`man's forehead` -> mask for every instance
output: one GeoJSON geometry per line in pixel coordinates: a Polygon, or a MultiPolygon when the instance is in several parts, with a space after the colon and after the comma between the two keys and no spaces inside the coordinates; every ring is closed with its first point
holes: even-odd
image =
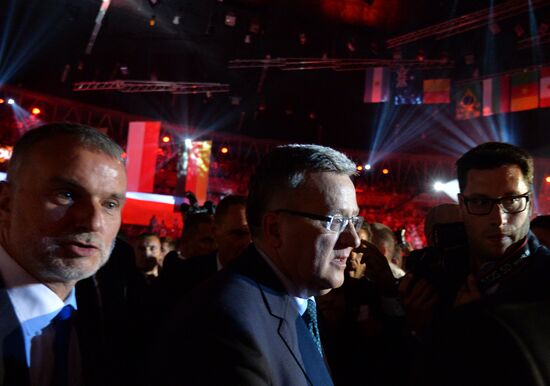
{"type": "Polygon", "coordinates": [[[503,188],[510,188],[510,192],[503,192],[504,194],[508,193],[512,194],[524,189],[528,184],[519,166],[517,165],[507,164],[496,168],[486,169],[470,169],[467,174],[466,185],[463,193],[472,194],[489,192],[503,188]]]}

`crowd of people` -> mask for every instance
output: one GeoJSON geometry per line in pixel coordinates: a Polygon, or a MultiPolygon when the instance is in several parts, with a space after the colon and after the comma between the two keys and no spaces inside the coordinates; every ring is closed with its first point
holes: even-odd
{"type": "Polygon", "coordinates": [[[460,191],[458,204],[444,204],[430,210],[424,222],[427,247],[414,249],[403,239],[402,230],[391,224],[365,221],[357,203],[352,177],[356,166],[344,153],[318,145],[287,145],[276,147],[255,166],[246,195],[228,195],[210,208],[187,208],[181,237],[175,241],[149,229],[130,239],[118,235],[127,184],[122,149],[105,135],[89,127],[75,124],[50,124],[27,132],[16,144],[5,181],[0,186],[0,385],[488,385],[550,385],[550,369],[547,365],[550,307],[550,223],[548,215],[532,219],[534,162],[527,152],[511,144],[491,142],[472,148],[456,162],[460,191]]]}

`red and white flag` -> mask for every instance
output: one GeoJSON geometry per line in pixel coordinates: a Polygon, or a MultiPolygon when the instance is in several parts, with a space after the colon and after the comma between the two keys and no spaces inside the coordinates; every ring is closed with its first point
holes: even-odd
{"type": "Polygon", "coordinates": [[[389,101],[390,75],[389,69],[384,67],[376,67],[366,69],[366,76],[363,103],[377,103],[389,101]]]}

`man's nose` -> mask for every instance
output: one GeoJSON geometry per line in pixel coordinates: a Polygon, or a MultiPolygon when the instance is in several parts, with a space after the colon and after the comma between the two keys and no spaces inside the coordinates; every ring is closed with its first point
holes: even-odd
{"type": "Polygon", "coordinates": [[[489,214],[493,223],[499,224],[506,224],[508,220],[509,214],[505,212],[503,208],[501,203],[496,203],[489,214]]]}
{"type": "Polygon", "coordinates": [[[354,226],[350,220],[344,229],[339,236],[339,242],[342,246],[355,248],[359,247],[360,243],[360,239],[354,226]]]}
{"type": "Polygon", "coordinates": [[[91,231],[97,231],[101,229],[103,225],[103,216],[102,209],[101,205],[92,201],[83,201],[76,205],[73,206],[75,222],[75,225],[79,228],[91,231]]]}

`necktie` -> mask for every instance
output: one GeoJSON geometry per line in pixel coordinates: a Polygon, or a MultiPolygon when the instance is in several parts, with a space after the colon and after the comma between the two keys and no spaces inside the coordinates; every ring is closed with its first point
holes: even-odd
{"type": "Polygon", "coordinates": [[[312,335],[313,340],[321,356],[323,356],[317,320],[316,304],[312,299],[308,299],[307,308],[305,312],[302,317],[308,329],[312,335]]]}
{"type": "Polygon", "coordinates": [[[68,385],[68,364],[69,348],[71,329],[71,317],[74,311],[71,305],[65,305],[59,312],[53,320],[55,332],[53,351],[54,351],[54,368],[51,386],[64,386],[68,385]]]}

